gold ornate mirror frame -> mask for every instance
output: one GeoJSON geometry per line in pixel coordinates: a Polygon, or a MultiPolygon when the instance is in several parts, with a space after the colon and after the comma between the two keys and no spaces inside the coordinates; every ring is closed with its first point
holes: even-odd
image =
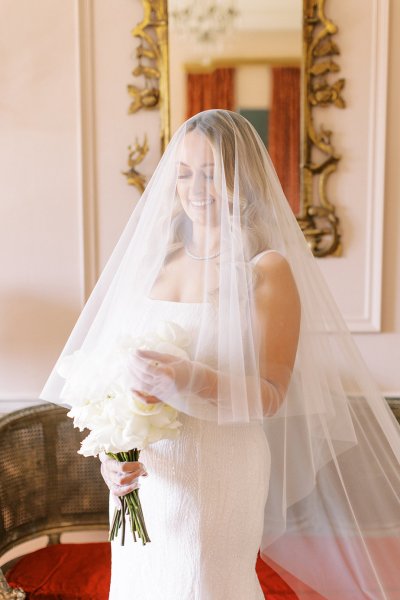
{"type": "Polygon", "coordinates": [[[332,131],[325,129],[322,124],[317,126],[313,111],[317,107],[325,107],[333,106],[344,109],[345,103],[341,95],[346,80],[341,78],[331,82],[328,78],[341,69],[333,57],[339,54],[339,50],[332,38],[338,31],[337,26],[325,16],[325,0],[303,0],[303,67],[302,100],[303,112],[302,116],[301,183],[302,196],[300,213],[297,217],[300,226],[315,256],[340,255],[342,250],[338,219],[333,203],[328,199],[327,188],[328,179],[332,173],[336,171],[341,157],[336,151],[332,142],[332,131]]]}
{"type": "MultiPolygon", "coordinates": [[[[345,103],[341,95],[346,80],[342,78],[330,81],[341,68],[333,58],[339,54],[339,48],[332,39],[339,29],[325,14],[325,0],[303,0],[303,63],[302,86],[302,110],[301,187],[302,193],[300,213],[296,216],[300,226],[315,256],[340,255],[342,250],[339,223],[334,204],[328,199],[327,186],[329,177],[337,170],[340,157],[332,143],[333,132],[316,123],[314,109],[318,107],[326,108],[333,106],[344,109],[345,103]]],[[[169,108],[170,104],[168,50],[168,11],[167,0],[141,0],[144,13],[143,19],[132,31],[132,35],[141,41],[135,52],[139,63],[132,73],[135,77],[143,76],[144,86],[128,85],[128,91],[132,99],[128,112],[134,113],[143,108],[149,110],[159,109],[161,119],[161,151],[163,152],[170,138],[169,108]]],[[[148,144],[146,138],[141,145],[136,139],[134,149],[130,149],[128,160],[129,170],[125,172],[128,182],[143,191],[146,178],[136,169],[148,151],[148,144]]]]}

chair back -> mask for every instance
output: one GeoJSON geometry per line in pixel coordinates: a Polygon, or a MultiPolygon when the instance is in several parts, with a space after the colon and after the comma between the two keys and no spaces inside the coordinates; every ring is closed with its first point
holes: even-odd
{"type": "Polygon", "coordinates": [[[9,413],[0,419],[0,556],[18,544],[43,535],[48,535],[50,543],[58,541],[60,534],[67,531],[108,529],[108,490],[100,474],[100,464],[97,458],[86,458],[76,453],[86,433],[74,428],[65,408],[47,403],[9,413]]]}

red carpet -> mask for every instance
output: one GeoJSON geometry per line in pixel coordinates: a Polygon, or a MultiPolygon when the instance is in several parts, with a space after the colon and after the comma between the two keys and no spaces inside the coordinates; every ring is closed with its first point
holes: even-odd
{"type": "Polygon", "coordinates": [[[297,596],[279,575],[258,556],[256,567],[257,574],[265,597],[269,600],[297,600],[297,596]]]}
{"type": "MultiPolygon", "coordinates": [[[[55,545],[44,548],[23,557],[10,571],[7,575],[8,582],[15,587],[22,587],[27,593],[27,600],[108,600],[108,595],[110,579],[110,545],[106,543],[92,543],[90,544],[67,544],[55,545]]],[[[256,569],[264,593],[269,600],[297,600],[297,597],[283,580],[267,565],[259,557],[256,569]]]]}
{"type": "Polygon", "coordinates": [[[7,582],[14,587],[20,587],[27,592],[27,599],[31,600],[108,600],[108,596],[110,580],[110,545],[106,543],[89,543],[87,544],[67,544],[53,545],[36,551],[23,557],[7,574],[7,582]]]}

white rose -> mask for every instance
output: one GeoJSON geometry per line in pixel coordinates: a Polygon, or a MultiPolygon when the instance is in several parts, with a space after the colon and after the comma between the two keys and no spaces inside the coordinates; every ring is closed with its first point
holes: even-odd
{"type": "Polygon", "coordinates": [[[135,448],[142,449],[150,444],[163,439],[176,439],[179,435],[182,424],[177,420],[178,412],[170,406],[161,402],[153,404],[146,403],[141,397],[131,392],[129,382],[129,370],[125,367],[131,352],[139,348],[151,350],[184,358],[189,357],[184,348],[190,344],[190,338],[183,328],[171,321],[164,321],[159,323],[157,330],[138,337],[127,336],[121,337],[108,354],[101,357],[94,355],[89,356],[80,351],[64,358],[59,365],[59,374],[67,378],[63,391],[63,396],[73,406],[67,415],[74,419],[74,424],[81,429],[88,428],[92,432],[83,440],[80,453],[86,456],[95,456],[101,451],[117,453],[135,448]]]}
{"type": "Polygon", "coordinates": [[[151,416],[158,413],[162,410],[163,406],[162,402],[153,403],[149,403],[145,402],[142,398],[133,392],[132,391],[131,398],[131,406],[130,404],[131,409],[135,414],[145,416],[151,416]]]}
{"type": "Polygon", "coordinates": [[[187,333],[181,326],[174,322],[168,321],[161,321],[157,327],[156,332],[160,339],[164,341],[169,342],[181,348],[187,347],[190,343],[190,337],[187,333]]]}
{"type": "Polygon", "coordinates": [[[115,453],[122,452],[126,452],[138,446],[138,442],[141,442],[141,438],[138,438],[129,431],[125,431],[112,425],[108,425],[100,429],[93,431],[82,441],[79,453],[85,456],[97,456],[101,451],[115,453]]]}
{"type": "Polygon", "coordinates": [[[100,426],[104,423],[104,400],[97,402],[93,402],[87,401],[85,404],[72,406],[71,410],[67,413],[69,417],[74,418],[74,426],[79,428],[81,431],[86,428],[93,429],[100,426]]]}

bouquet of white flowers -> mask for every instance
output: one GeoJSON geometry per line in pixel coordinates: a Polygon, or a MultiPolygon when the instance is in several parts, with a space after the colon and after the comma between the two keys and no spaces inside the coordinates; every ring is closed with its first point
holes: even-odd
{"type": "MultiPolygon", "coordinates": [[[[180,433],[181,424],[178,420],[178,411],[163,402],[148,403],[139,395],[130,389],[128,364],[131,353],[138,349],[145,350],[153,350],[184,358],[189,358],[185,349],[190,341],[185,331],[176,323],[162,321],[155,331],[137,338],[127,337],[121,339],[111,351],[107,358],[107,363],[100,368],[96,361],[81,351],[65,357],[60,363],[58,369],[59,374],[66,379],[63,393],[63,397],[71,406],[68,416],[74,419],[74,425],[81,430],[88,428],[91,432],[83,441],[79,452],[85,456],[96,456],[102,451],[118,461],[138,461],[141,450],[151,444],[163,439],[176,439],[180,433]],[[88,382],[88,371],[94,380],[85,385],[82,384],[83,375],[88,382]]],[[[145,525],[137,488],[121,498],[121,509],[116,509],[110,531],[110,541],[114,539],[122,526],[121,544],[125,543],[125,515],[129,514],[132,534],[136,542],[136,533],[144,544],[150,541],[145,525]]]]}

